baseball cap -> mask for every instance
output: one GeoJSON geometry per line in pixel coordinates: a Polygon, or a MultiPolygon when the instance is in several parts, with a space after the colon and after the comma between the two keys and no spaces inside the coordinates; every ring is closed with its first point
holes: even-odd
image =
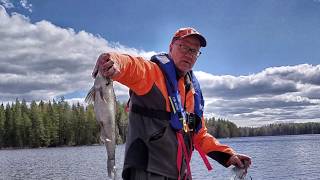
{"type": "Polygon", "coordinates": [[[189,27],[185,27],[187,28],[181,28],[176,31],[173,38],[172,37],[172,42],[178,39],[180,39],[184,38],[188,36],[195,36],[199,39],[200,43],[200,44],[202,47],[206,47],[206,40],[198,31],[193,28],[189,27]]]}

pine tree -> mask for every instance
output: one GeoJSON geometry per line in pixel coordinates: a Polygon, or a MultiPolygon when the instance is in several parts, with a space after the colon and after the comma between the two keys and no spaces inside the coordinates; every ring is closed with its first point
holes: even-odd
{"type": "Polygon", "coordinates": [[[26,101],[23,99],[21,103],[21,107],[22,119],[22,126],[23,128],[21,132],[21,137],[23,142],[23,146],[26,147],[31,147],[31,142],[30,138],[31,138],[32,125],[30,117],[30,110],[27,106],[26,101]]]}
{"type": "Polygon", "coordinates": [[[80,145],[81,143],[80,144],[81,138],[81,129],[82,131],[81,125],[81,121],[79,104],[78,102],[77,106],[73,104],[72,107],[72,125],[73,129],[72,127],[73,134],[72,132],[74,143],[75,141],[75,145],[80,145]]]}
{"type": "Polygon", "coordinates": [[[54,100],[52,106],[51,101],[49,101],[48,106],[47,112],[48,116],[49,119],[47,120],[49,121],[48,128],[50,143],[49,141],[49,146],[57,146],[59,144],[58,127],[59,116],[56,108],[57,106],[56,102],[54,100]]]}
{"type": "Polygon", "coordinates": [[[128,124],[128,116],[125,110],[126,103],[125,105],[125,103],[121,104],[122,103],[117,102],[116,115],[116,130],[117,144],[121,144],[125,142],[126,141],[126,137],[128,124]]]}
{"type": "Polygon", "coordinates": [[[80,133],[80,144],[83,145],[89,144],[88,143],[89,141],[88,134],[90,130],[87,128],[86,117],[84,106],[79,104],[78,102],[77,106],[79,113],[80,128],[79,128],[81,132],[80,133]]]}
{"type": "Polygon", "coordinates": [[[12,106],[13,114],[13,129],[12,134],[15,138],[14,137],[13,147],[22,147],[23,145],[23,139],[21,134],[23,131],[23,119],[21,109],[21,105],[18,99],[16,99],[16,101],[14,105],[12,106]]]}
{"type": "Polygon", "coordinates": [[[47,107],[48,105],[46,104],[41,100],[39,104],[39,114],[43,122],[43,126],[44,128],[43,133],[44,137],[44,141],[43,141],[41,146],[45,146],[46,147],[48,146],[51,140],[50,137],[50,120],[51,120],[48,113],[48,107],[47,107]]]}
{"type": "Polygon", "coordinates": [[[87,133],[90,145],[91,144],[98,143],[99,141],[99,128],[96,121],[93,105],[91,104],[86,107],[86,113],[85,111],[86,117],[86,129],[88,130],[87,133]]]}
{"type": "Polygon", "coordinates": [[[214,117],[208,119],[204,122],[206,122],[207,132],[211,134],[212,136],[217,137],[217,127],[216,122],[214,117]]]}
{"type": "Polygon", "coordinates": [[[70,107],[68,103],[64,101],[64,97],[63,99],[62,97],[58,103],[58,108],[59,122],[58,120],[59,128],[58,132],[59,136],[59,145],[73,145],[74,143],[73,138],[72,118],[72,113],[70,107]]]}
{"type": "Polygon", "coordinates": [[[2,103],[0,106],[0,150],[3,146],[4,148],[4,134],[5,128],[4,130],[5,126],[4,128],[5,116],[5,111],[4,106],[2,103]]]}
{"type": "Polygon", "coordinates": [[[55,108],[57,108],[58,116],[58,133],[59,141],[58,145],[64,145],[66,140],[65,135],[65,124],[64,126],[65,122],[64,113],[65,113],[63,101],[62,103],[61,101],[57,103],[57,107],[55,108]]]}
{"type": "Polygon", "coordinates": [[[237,125],[229,121],[225,121],[227,122],[227,126],[229,131],[229,137],[238,137],[240,133],[238,127],[236,126],[237,125]]]}
{"type": "Polygon", "coordinates": [[[15,138],[13,134],[14,129],[13,120],[13,115],[11,107],[10,108],[9,102],[6,106],[5,111],[4,132],[3,140],[4,142],[4,147],[12,147],[15,141],[15,138]]]}
{"type": "Polygon", "coordinates": [[[30,117],[32,125],[31,138],[31,146],[34,147],[40,147],[45,145],[45,139],[44,128],[42,119],[40,111],[35,101],[32,101],[31,104],[31,112],[30,117]]]}

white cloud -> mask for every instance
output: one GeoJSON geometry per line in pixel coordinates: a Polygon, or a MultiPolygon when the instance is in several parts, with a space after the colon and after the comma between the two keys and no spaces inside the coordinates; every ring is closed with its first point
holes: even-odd
{"type": "MultiPolygon", "coordinates": [[[[31,23],[27,17],[16,13],[9,15],[1,5],[0,8],[0,102],[14,101],[16,98],[30,100],[47,100],[64,95],[82,91],[87,92],[91,87],[93,83],[91,72],[98,55],[102,52],[109,51],[115,51],[149,57],[155,52],[147,52],[127,47],[118,43],[110,42],[103,38],[84,31],[76,32],[71,28],[65,29],[46,21],[31,23]]],[[[254,126],[274,122],[295,122],[320,121],[320,65],[301,64],[301,65],[268,68],[259,73],[246,76],[218,76],[199,71],[195,73],[201,84],[206,103],[205,114],[208,117],[212,116],[226,118],[241,126],[248,125],[254,126]]],[[[118,100],[125,101],[128,97],[128,91],[125,86],[115,83],[115,88],[118,100]]],[[[81,97],[68,98],[69,102],[84,101],[81,97]]]]}
{"type": "Polygon", "coordinates": [[[6,8],[14,8],[13,2],[12,4],[10,1],[11,0],[0,0],[0,5],[2,5],[6,8]]]}
{"type": "Polygon", "coordinates": [[[20,6],[30,12],[32,12],[32,4],[27,1],[29,0],[19,0],[21,1],[15,0],[14,1],[8,0],[0,0],[0,5],[1,5],[6,8],[10,9],[11,8],[17,8],[15,7],[20,6]]]}
{"type": "Polygon", "coordinates": [[[202,87],[206,102],[206,115],[210,115],[214,114],[217,117],[223,117],[233,121],[238,125],[257,125],[268,124],[274,122],[295,122],[320,121],[320,113],[319,109],[320,105],[320,65],[300,64],[302,65],[276,67],[268,68],[259,73],[246,76],[217,76],[203,72],[195,72],[199,80],[202,87]]]}
{"type": "MultiPolygon", "coordinates": [[[[1,5],[0,8],[0,101],[14,100],[16,98],[30,100],[46,100],[79,91],[84,91],[89,90],[93,82],[90,75],[98,55],[102,52],[111,51],[115,51],[144,56],[148,56],[155,53],[137,50],[133,48],[129,48],[117,43],[108,42],[107,40],[84,31],[76,32],[71,28],[65,29],[57,26],[47,21],[42,21],[31,24],[28,18],[20,14],[14,13],[10,16],[1,5]]],[[[116,91],[119,97],[123,99],[128,96],[124,94],[125,88],[116,84],[116,91]]]]}
{"type": "Polygon", "coordinates": [[[26,9],[30,12],[32,12],[32,5],[30,2],[29,4],[27,0],[20,0],[20,3],[22,7],[26,9]]]}

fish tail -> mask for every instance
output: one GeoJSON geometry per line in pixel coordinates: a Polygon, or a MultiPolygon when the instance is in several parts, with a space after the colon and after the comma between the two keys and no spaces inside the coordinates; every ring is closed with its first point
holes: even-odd
{"type": "Polygon", "coordinates": [[[85,102],[89,104],[90,104],[94,102],[95,90],[95,89],[96,88],[92,87],[85,98],[85,102]]]}

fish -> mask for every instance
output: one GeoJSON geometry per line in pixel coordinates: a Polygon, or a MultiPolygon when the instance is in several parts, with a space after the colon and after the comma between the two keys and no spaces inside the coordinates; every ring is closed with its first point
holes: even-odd
{"type": "Polygon", "coordinates": [[[249,166],[248,161],[243,161],[244,167],[245,168],[233,167],[232,170],[232,177],[231,175],[230,180],[245,180],[249,179],[252,180],[252,178],[249,174],[249,176],[247,176],[248,171],[247,171],[249,166]]]}
{"type": "Polygon", "coordinates": [[[96,66],[92,74],[93,78],[95,78],[93,87],[91,88],[86,97],[85,100],[88,104],[93,103],[95,115],[96,115],[96,119],[100,127],[100,139],[104,144],[106,148],[107,152],[107,169],[108,177],[112,179],[116,179],[115,153],[116,145],[116,98],[113,86],[113,79],[103,77],[96,66]]]}

